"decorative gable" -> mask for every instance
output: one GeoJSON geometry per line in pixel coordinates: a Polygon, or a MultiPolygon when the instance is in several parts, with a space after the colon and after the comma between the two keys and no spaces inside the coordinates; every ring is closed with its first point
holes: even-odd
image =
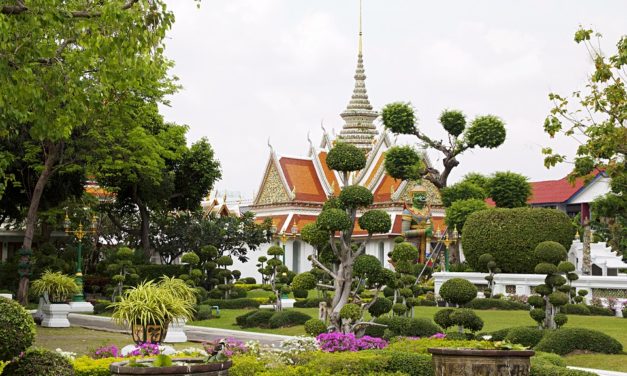
{"type": "Polygon", "coordinates": [[[255,203],[257,205],[263,205],[288,202],[292,201],[290,195],[285,188],[278,170],[275,163],[274,164],[272,159],[269,163],[261,188],[255,203]]]}

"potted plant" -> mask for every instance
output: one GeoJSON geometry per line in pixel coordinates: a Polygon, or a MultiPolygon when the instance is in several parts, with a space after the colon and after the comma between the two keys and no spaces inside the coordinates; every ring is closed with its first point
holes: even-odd
{"type": "Polygon", "coordinates": [[[166,287],[163,281],[159,283],[149,281],[141,283],[137,286],[125,291],[119,301],[110,305],[113,310],[112,318],[117,324],[130,327],[133,339],[137,344],[146,343],[162,343],[167,333],[168,326],[173,320],[178,318],[191,319],[195,308],[192,303],[173,293],[171,288],[166,287]]]}
{"type": "MultiPolygon", "coordinates": [[[[163,276],[160,284],[161,288],[170,292],[174,296],[189,303],[192,307],[196,305],[197,301],[195,290],[188,285],[185,281],[172,277],[163,276]]],[[[173,319],[169,326],[164,342],[172,343],[187,342],[187,337],[184,331],[184,327],[187,321],[187,319],[183,317],[173,319]]]]}
{"type": "Polygon", "coordinates": [[[521,345],[516,345],[505,341],[501,342],[480,341],[476,347],[472,348],[429,348],[428,352],[432,354],[432,358],[436,375],[530,375],[530,358],[536,353],[521,345]]]}
{"type": "Polygon", "coordinates": [[[32,286],[33,292],[38,295],[43,296],[44,302],[42,309],[43,316],[41,325],[45,327],[71,327],[67,317],[70,310],[70,305],[68,304],[70,297],[76,294],[80,291],[79,287],[73,278],[58,272],[53,272],[47,269],[38,280],[33,281],[32,286]]]}

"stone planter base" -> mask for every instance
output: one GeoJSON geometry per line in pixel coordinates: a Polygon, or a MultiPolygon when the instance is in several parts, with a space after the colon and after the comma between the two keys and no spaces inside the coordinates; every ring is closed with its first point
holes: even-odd
{"type": "Polygon", "coordinates": [[[169,324],[167,333],[165,338],[163,342],[170,343],[181,343],[187,341],[187,337],[184,331],[184,328],[186,323],[186,319],[175,319],[169,324]]]}
{"type": "Polygon", "coordinates": [[[70,304],[45,304],[42,306],[42,310],[43,316],[41,326],[46,327],[70,327],[70,323],[68,319],[68,314],[70,311],[70,304]]]}
{"type": "Polygon", "coordinates": [[[434,365],[435,375],[440,376],[460,376],[469,375],[498,376],[503,375],[528,376],[530,373],[530,357],[536,353],[531,350],[515,351],[517,350],[484,350],[462,349],[438,348],[429,348],[428,352],[432,354],[433,361],[434,365]]]}
{"type": "MultiPolygon", "coordinates": [[[[128,367],[128,361],[113,363],[110,366],[111,375],[127,376],[138,375],[167,376],[228,376],[228,369],[232,366],[232,362],[228,361],[223,363],[203,363],[204,359],[190,358],[179,358],[172,361],[183,361],[193,364],[182,366],[160,367],[150,367],[146,368],[140,367],[128,367]]],[[[147,360],[142,362],[150,363],[153,360],[147,360]]]]}
{"type": "Polygon", "coordinates": [[[94,309],[93,305],[91,303],[87,302],[70,302],[70,312],[73,313],[93,313],[94,309]]]}

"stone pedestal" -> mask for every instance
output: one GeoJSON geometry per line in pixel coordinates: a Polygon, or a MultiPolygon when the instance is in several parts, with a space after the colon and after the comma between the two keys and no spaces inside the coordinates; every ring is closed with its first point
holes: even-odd
{"type": "Polygon", "coordinates": [[[45,304],[42,308],[43,315],[42,326],[45,327],[70,327],[70,323],[68,319],[68,314],[70,311],[70,304],[45,304]]]}
{"type": "Polygon", "coordinates": [[[167,333],[164,342],[169,343],[181,343],[187,341],[187,337],[184,331],[186,320],[184,319],[175,319],[169,324],[167,333]]]}
{"type": "Polygon", "coordinates": [[[70,312],[73,313],[92,313],[94,312],[94,308],[92,304],[88,302],[70,302],[69,307],[70,305],[70,312]]]}
{"type": "Polygon", "coordinates": [[[520,351],[514,350],[482,350],[462,349],[440,348],[429,348],[427,352],[432,353],[435,375],[442,376],[456,376],[473,375],[496,376],[504,375],[519,376],[530,376],[530,357],[534,355],[535,351],[527,350],[520,351]]]}
{"type": "Polygon", "coordinates": [[[6,298],[7,299],[12,300],[12,294],[8,294],[2,293],[4,294],[0,294],[0,297],[6,298]]]}

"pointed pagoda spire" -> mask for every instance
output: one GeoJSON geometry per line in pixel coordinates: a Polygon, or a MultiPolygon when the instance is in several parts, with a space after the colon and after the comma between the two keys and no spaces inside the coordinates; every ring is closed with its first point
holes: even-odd
{"type": "Polygon", "coordinates": [[[365,84],[366,76],[363,61],[362,26],[362,9],[360,0],[359,25],[358,53],[357,66],[355,74],[355,84],[351,98],[345,110],[341,115],[345,122],[343,128],[340,132],[340,139],[345,142],[353,144],[362,149],[367,153],[371,150],[374,138],[378,135],[376,127],[373,123],[378,116],[378,112],[373,110],[373,108],[369,101],[365,84]]]}

